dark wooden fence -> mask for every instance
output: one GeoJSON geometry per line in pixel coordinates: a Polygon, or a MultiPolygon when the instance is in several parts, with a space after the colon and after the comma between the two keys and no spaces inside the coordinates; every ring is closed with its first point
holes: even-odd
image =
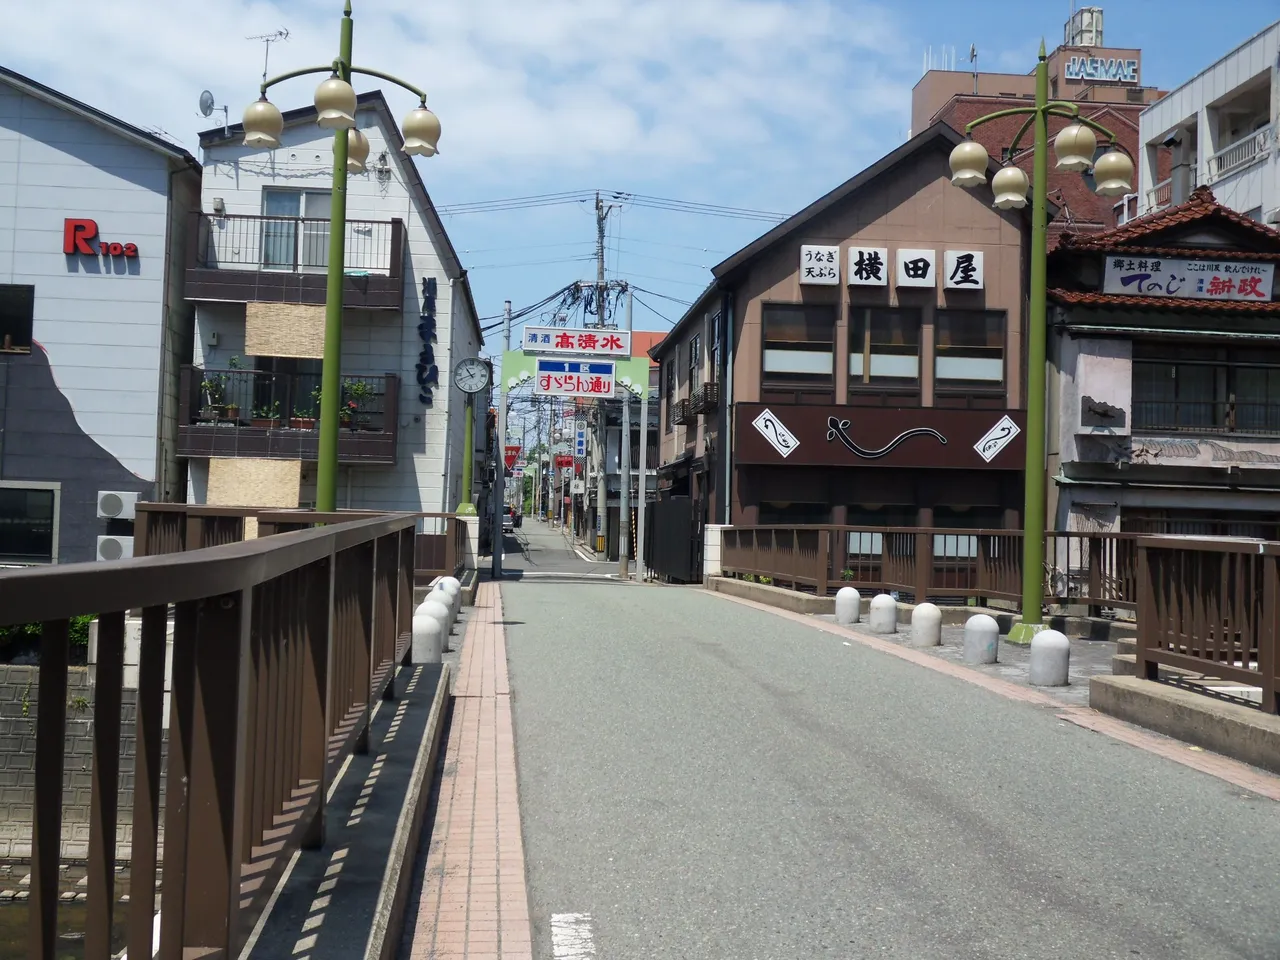
{"type": "MultiPolygon", "coordinates": [[[[256,521],[258,537],[358,519],[381,517],[388,514],[370,511],[344,510],[326,514],[312,511],[256,507],[242,507],[147,502],[136,505],[134,556],[154,556],[244,540],[247,520],[256,521]]],[[[414,581],[422,585],[442,575],[459,575],[466,563],[467,532],[465,522],[452,513],[412,513],[407,515],[444,529],[444,533],[416,533],[414,555],[414,581]]]]}
{"type": "Polygon", "coordinates": [[[0,624],[42,623],[34,756],[35,784],[27,955],[35,960],[53,960],[65,947],[56,940],[70,617],[96,614],[99,625],[93,724],[91,816],[84,954],[87,960],[107,960],[112,950],[123,668],[126,610],[142,610],[137,702],[137,754],[127,935],[129,957],[151,957],[156,886],[167,621],[173,620],[168,766],[164,781],[164,850],[160,940],[161,960],[237,956],[293,851],[323,844],[326,787],[348,753],[368,751],[372,704],[388,693],[396,665],[408,655],[416,516],[386,515],[200,549],[127,560],[33,568],[0,574],[0,624]]]}
{"type": "MultiPolygon", "coordinates": [[[[963,600],[970,598],[1020,601],[1022,585],[1022,531],[942,528],[902,528],[812,525],[728,527],[723,530],[721,566],[726,576],[768,578],[772,583],[825,596],[844,584],[903,593],[917,599],[963,600]]],[[[1135,567],[1137,534],[1046,533],[1045,602],[1088,605],[1092,608],[1135,609],[1137,605],[1135,567]]]]}

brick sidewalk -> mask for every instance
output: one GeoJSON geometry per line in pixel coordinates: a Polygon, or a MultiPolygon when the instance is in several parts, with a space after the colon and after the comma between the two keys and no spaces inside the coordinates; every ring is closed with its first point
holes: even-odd
{"type": "Polygon", "coordinates": [[[454,693],[453,715],[412,945],[409,960],[531,960],[532,952],[515,760],[501,600],[497,583],[482,583],[466,631],[454,693]]]}

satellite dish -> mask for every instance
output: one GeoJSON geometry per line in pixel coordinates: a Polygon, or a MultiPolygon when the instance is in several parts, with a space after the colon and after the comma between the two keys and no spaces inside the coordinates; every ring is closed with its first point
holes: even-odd
{"type": "Polygon", "coordinates": [[[204,90],[200,95],[199,100],[199,108],[202,115],[206,118],[210,116],[215,108],[215,99],[212,93],[208,90],[204,90]]]}

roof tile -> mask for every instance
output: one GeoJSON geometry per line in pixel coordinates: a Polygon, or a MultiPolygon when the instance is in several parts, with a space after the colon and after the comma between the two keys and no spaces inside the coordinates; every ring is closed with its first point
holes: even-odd
{"type": "Polygon", "coordinates": [[[1174,227],[1212,218],[1225,221],[1256,235],[1257,239],[1280,252],[1280,232],[1218,203],[1208,186],[1200,186],[1193,191],[1186,202],[1145,215],[1111,231],[1086,235],[1066,235],[1059,243],[1060,250],[1105,250],[1121,245],[1130,245],[1142,239],[1174,227]]]}
{"type": "Polygon", "coordinates": [[[1189,312],[1280,315],[1280,301],[1244,301],[1210,300],[1174,297],[1139,296],[1059,289],[1051,289],[1047,291],[1048,299],[1061,304],[1094,307],[1108,307],[1129,310],[1142,310],[1153,309],[1165,312],[1189,312]]]}

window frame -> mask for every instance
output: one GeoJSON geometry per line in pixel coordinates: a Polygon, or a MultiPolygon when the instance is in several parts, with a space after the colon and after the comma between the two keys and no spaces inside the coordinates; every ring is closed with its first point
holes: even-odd
{"type": "Polygon", "coordinates": [[[687,364],[690,396],[702,386],[702,372],[701,368],[702,356],[702,337],[700,333],[694,333],[687,342],[688,348],[687,364]]]}
{"type": "Polygon", "coordinates": [[[835,303],[828,304],[787,301],[771,301],[761,303],[760,326],[760,382],[763,389],[833,394],[835,387],[837,326],[839,322],[839,305],[835,303]],[[831,321],[829,341],[806,340],[802,341],[773,341],[781,343],[798,343],[815,344],[828,343],[831,360],[831,368],[824,381],[821,374],[770,372],[767,367],[767,357],[770,341],[767,328],[768,312],[776,308],[806,311],[829,311],[831,321]]]}
{"type": "MultiPolygon", "coordinates": [[[[986,309],[963,309],[939,308],[934,312],[933,333],[933,372],[934,394],[948,396],[966,395],[1003,396],[1007,393],[1009,377],[1009,319],[1007,311],[986,309]],[[999,319],[1001,376],[1000,381],[986,380],[969,380],[939,377],[938,362],[942,357],[939,339],[942,326],[942,318],[952,315],[967,315],[994,317],[999,319]]],[[[993,349],[989,347],[980,349],[993,349]]]]}
{"type": "Polygon", "coordinates": [[[0,553],[0,567],[52,566],[58,564],[60,541],[60,520],[62,489],[62,481],[0,480],[0,489],[13,489],[35,491],[48,491],[53,493],[53,513],[52,520],[50,561],[29,560],[25,561],[13,559],[0,553]]]}
{"type": "MultiPolygon", "coordinates": [[[[34,284],[0,284],[0,294],[10,291],[25,291],[29,296],[29,310],[24,318],[15,320],[15,327],[24,327],[25,343],[14,342],[14,334],[5,334],[5,328],[9,322],[9,317],[0,314],[0,354],[27,355],[31,353],[34,342],[34,321],[36,289],[34,284]],[[4,346],[4,336],[10,336],[10,346],[4,346]]],[[[16,319],[22,311],[17,311],[14,315],[16,319]]],[[[0,303],[4,302],[0,295],[0,303]]]]}
{"type": "Polygon", "coordinates": [[[1131,378],[1132,429],[1136,432],[1273,437],[1280,435],[1280,395],[1273,404],[1269,397],[1260,402],[1239,399],[1239,373],[1248,370],[1260,370],[1280,376],[1280,351],[1263,349],[1263,359],[1250,359],[1260,348],[1180,345],[1159,341],[1136,341],[1134,345],[1131,378]],[[1138,399],[1138,368],[1173,367],[1174,396],[1172,400],[1138,399]],[[1177,368],[1196,368],[1210,371],[1214,385],[1210,399],[1185,398],[1177,394],[1183,380],[1177,376],[1177,368]],[[1276,409],[1275,426],[1237,426],[1239,404],[1261,407],[1265,418],[1271,419],[1268,412],[1276,409]],[[1182,404],[1193,408],[1208,406],[1212,423],[1169,423],[1169,419],[1178,420],[1182,404]],[[1138,412],[1148,405],[1174,405],[1174,418],[1140,416],[1138,412]]]}
{"type": "Polygon", "coordinates": [[[850,303],[849,308],[849,348],[846,360],[848,367],[848,388],[851,393],[881,394],[886,393],[905,396],[919,396],[922,392],[924,310],[920,307],[904,306],[869,306],[850,303]],[[913,379],[898,377],[886,377],[874,378],[870,371],[872,351],[872,329],[871,316],[873,312],[914,316],[916,339],[915,347],[916,375],[913,379]],[[861,356],[863,371],[855,375],[852,368],[853,348],[856,335],[860,330],[862,335],[861,356]]]}
{"type": "Polygon", "coordinates": [[[663,363],[662,371],[663,383],[663,399],[666,410],[664,419],[665,423],[665,434],[673,433],[677,385],[678,350],[663,363]]]}

